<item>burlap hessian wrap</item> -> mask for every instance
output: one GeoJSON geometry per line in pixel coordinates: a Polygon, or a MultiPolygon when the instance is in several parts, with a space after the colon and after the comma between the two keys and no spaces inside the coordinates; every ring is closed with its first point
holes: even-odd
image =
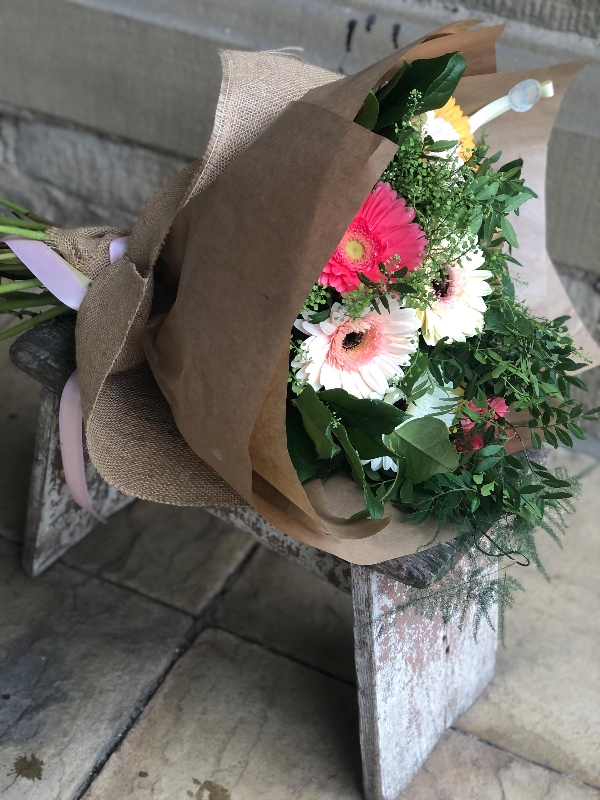
{"type": "MultiPolygon", "coordinates": [[[[345,519],[361,508],[361,490],[341,474],[326,483],[299,484],[287,452],[285,422],[289,335],[297,313],[354,215],[395,153],[395,145],[352,122],[370,89],[380,87],[403,61],[461,51],[469,64],[460,100],[469,114],[498,97],[495,70],[495,41],[503,28],[472,29],[477,20],[458,22],[350,77],[341,77],[283,53],[223,53],[223,79],[212,137],[204,157],[179,173],[149,201],[131,235],[126,255],[110,265],[107,245],[125,231],[104,229],[52,232],[54,247],[94,280],[77,316],[77,357],[88,450],[101,476],[123,492],[156,502],[196,506],[254,506],[269,522],[294,537],[355,563],[370,564],[416,551],[436,535],[435,523],[412,526],[393,508],[385,519],[349,524],[345,519]]],[[[437,542],[451,538],[456,532],[447,525],[438,534],[437,542]]]]}

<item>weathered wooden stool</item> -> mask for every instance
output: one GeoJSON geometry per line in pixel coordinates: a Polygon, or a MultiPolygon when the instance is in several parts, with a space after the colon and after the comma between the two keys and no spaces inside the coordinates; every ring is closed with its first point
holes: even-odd
{"type": "MultiPolygon", "coordinates": [[[[368,567],[356,566],[293,539],[267,524],[254,509],[210,509],[212,514],[251,534],[262,544],[332,583],[339,589],[352,595],[354,610],[355,656],[358,690],[364,787],[366,800],[392,800],[410,782],[445,729],[472,704],[494,674],[497,635],[488,625],[482,626],[476,643],[472,633],[472,617],[467,619],[462,631],[454,621],[445,627],[440,617],[430,620],[410,613],[392,613],[402,603],[407,586],[427,588],[454,566],[465,553],[453,541],[439,545],[424,552],[368,567]]],[[[33,577],[39,574],[94,528],[97,520],[73,502],[64,481],[58,433],[58,409],[60,393],[75,366],[74,317],[66,317],[53,324],[29,330],[13,343],[10,353],[15,364],[43,385],[25,535],[24,570],[33,577]]],[[[88,463],[87,478],[94,507],[106,518],[134,500],[109,487],[88,463]]]]}

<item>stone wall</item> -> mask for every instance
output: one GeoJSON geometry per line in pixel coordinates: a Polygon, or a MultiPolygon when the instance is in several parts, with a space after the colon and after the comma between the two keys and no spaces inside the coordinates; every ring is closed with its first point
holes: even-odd
{"type": "Polygon", "coordinates": [[[0,104],[0,195],[21,204],[60,226],[100,225],[105,224],[128,227],[132,226],[148,198],[175,173],[188,163],[187,159],[112,137],[104,136],[81,127],[5,104],[0,104]]]}
{"type": "Polygon", "coordinates": [[[600,33],[600,5],[598,0],[462,0],[463,6],[504,16],[559,31],[568,32],[574,32],[584,36],[598,37],[600,33]]]}

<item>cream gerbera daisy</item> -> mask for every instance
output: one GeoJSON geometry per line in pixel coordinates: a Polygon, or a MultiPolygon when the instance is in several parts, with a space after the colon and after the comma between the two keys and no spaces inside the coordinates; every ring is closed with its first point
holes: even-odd
{"type": "Polygon", "coordinates": [[[453,155],[462,163],[470,159],[474,149],[475,143],[468,118],[462,112],[461,108],[456,103],[455,98],[451,98],[442,108],[425,113],[421,131],[423,137],[429,135],[435,141],[458,141],[457,145],[451,150],[436,155],[444,156],[453,155]]]}
{"type": "Polygon", "coordinates": [[[479,268],[485,263],[484,253],[476,247],[445,268],[448,271],[432,284],[431,291],[433,296],[432,303],[423,311],[416,311],[422,325],[422,337],[428,345],[433,345],[445,336],[449,342],[464,341],[482,329],[487,306],[482,298],[492,292],[492,288],[487,281],[494,276],[491,271],[479,268]]]}
{"type": "Polygon", "coordinates": [[[409,364],[411,356],[418,348],[418,332],[420,325],[415,310],[401,307],[391,300],[389,313],[382,309],[381,314],[367,310],[355,321],[350,318],[339,303],[333,303],[329,319],[317,324],[310,322],[306,313],[295,322],[295,327],[310,336],[302,344],[299,352],[292,362],[298,381],[309,383],[315,390],[341,388],[358,398],[381,398],[390,390],[389,379],[403,376],[402,367],[409,364]]]}

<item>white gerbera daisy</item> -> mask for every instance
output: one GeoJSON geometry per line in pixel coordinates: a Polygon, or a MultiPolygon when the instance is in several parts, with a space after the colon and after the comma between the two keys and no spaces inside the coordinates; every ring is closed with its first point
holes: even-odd
{"type": "Polygon", "coordinates": [[[398,303],[390,300],[390,313],[382,308],[381,314],[367,309],[357,320],[351,320],[339,303],[333,303],[329,319],[317,324],[310,322],[306,313],[295,322],[295,327],[310,336],[302,344],[299,352],[292,362],[292,367],[298,370],[296,374],[298,381],[309,383],[315,390],[341,388],[358,398],[381,398],[390,390],[389,379],[403,376],[402,366],[409,365],[411,354],[417,350],[420,323],[414,310],[400,307],[398,303]]]}
{"type": "Polygon", "coordinates": [[[433,416],[443,421],[449,429],[452,425],[455,414],[453,409],[457,402],[457,396],[452,390],[451,385],[443,387],[434,384],[431,389],[412,403],[408,405],[407,412],[413,417],[418,417],[433,416]]]}
{"type": "Polygon", "coordinates": [[[431,289],[434,299],[430,306],[423,311],[416,311],[421,322],[423,338],[428,345],[433,345],[445,336],[449,342],[465,341],[483,328],[484,313],[488,310],[483,298],[493,291],[487,280],[493,277],[493,272],[479,268],[485,263],[484,253],[478,248],[474,248],[455,262],[447,266],[447,274],[443,275],[439,281],[433,283],[431,289]]]}

